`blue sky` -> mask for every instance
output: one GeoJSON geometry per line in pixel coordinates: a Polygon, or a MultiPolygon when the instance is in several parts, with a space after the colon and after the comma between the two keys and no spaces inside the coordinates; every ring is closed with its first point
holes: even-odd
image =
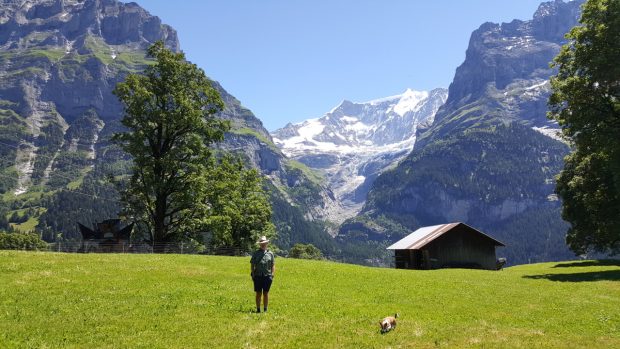
{"type": "Polygon", "coordinates": [[[299,0],[135,0],[143,7],[177,30],[182,48],[188,59],[204,69],[207,75],[220,82],[227,91],[236,97],[260,119],[268,130],[272,131],[289,123],[321,116],[343,100],[364,101],[402,93],[408,88],[423,90],[449,86],[456,68],[463,61],[471,32],[487,21],[498,23],[531,19],[541,0],[533,0],[299,0]]]}

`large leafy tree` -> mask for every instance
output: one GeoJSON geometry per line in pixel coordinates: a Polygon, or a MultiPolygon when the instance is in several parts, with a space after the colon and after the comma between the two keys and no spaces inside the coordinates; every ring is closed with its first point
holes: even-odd
{"type": "Polygon", "coordinates": [[[210,233],[212,245],[216,247],[234,246],[244,251],[249,251],[261,235],[271,238],[275,237],[275,228],[271,221],[272,210],[267,194],[263,188],[263,179],[256,169],[246,169],[241,159],[225,154],[207,175],[208,179],[207,183],[209,190],[207,191],[205,204],[206,214],[204,220],[206,231],[210,233]]]}
{"type": "Polygon", "coordinates": [[[118,84],[114,92],[124,105],[125,113],[122,123],[128,131],[114,135],[114,140],[133,157],[133,173],[121,195],[127,217],[145,227],[155,245],[178,241],[198,231],[205,213],[205,205],[194,204],[205,201],[211,152],[209,147],[212,143],[223,140],[224,133],[229,127],[228,123],[214,116],[224,106],[219,95],[201,69],[186,60],[183,53],[176,53],[164,47],[161,41],[148,48],[148,55],[154,59],[154,64],[148,66],[143,74],[129,74],[124,82],[118,84]]]}
{"type": "Polygon", "coordinates": [[[572,142],[574,150],[565,160],[565,167],[558,177],[556,190],[563,200],[563,218],[571,224],[567,236],[567,243],[574,252],[580,254],[593,251],[620,253],[620,0],[589,0],[584,4],[580,25],[572,29],[567,35],[569,41],[553,61],[559,72],[551,81],[553,92],[550,98],[550,117],[558,121],[566,138],[572,142]]]}

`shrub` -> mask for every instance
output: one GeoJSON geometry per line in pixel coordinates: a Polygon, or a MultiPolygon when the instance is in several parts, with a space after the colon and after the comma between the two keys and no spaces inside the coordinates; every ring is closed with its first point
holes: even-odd
{"type": "Polygon", "coordinates": [[[323,259],[323,254],[318,248],[311,244],[306,244],[306,245],[298,243],[293,246],[289,252],[289,257],[293,258],[304,259],[314,259],[318,260],[323,259]]]}
{"type": "Polygon", "coordinates": [[[47,243],[40,239],[39,235],[35,233],[12,233],[0,232],[0,249],[19,250],[42,250],[47,249],[47,243]]]}

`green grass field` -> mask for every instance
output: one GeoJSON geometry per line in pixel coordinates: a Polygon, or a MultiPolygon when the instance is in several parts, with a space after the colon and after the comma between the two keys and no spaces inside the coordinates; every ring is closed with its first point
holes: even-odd
{"type": "Polygon", "coordinates": [[[326,262],[277,258],[277,273],[270,296],[270,313],[255,314],[249,269],[249,258],[179,255],[72,254],[0,251],[0,348],[395,348],[620,348],[620,263],[600,261],[553,263],[518,266],[499,271],[459,270],[413,271],[374,268],[326,262]],[[379,334],[378,320],[396,312],[401,313],[397,329],[384,335],[379,334]]]}

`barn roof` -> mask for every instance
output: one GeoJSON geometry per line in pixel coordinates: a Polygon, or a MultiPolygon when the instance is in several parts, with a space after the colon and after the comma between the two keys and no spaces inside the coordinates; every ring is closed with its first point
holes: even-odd
{"type": "Polygon", "coordinates": [[[387,248],[391,250],[416,249],[419,249],[444,234],[458,226],[461,225],[472,231],[485,237],[493,241],[496,246],[505,246],[503,243],[461,222],[457,222],[455,223],[451,223],[432,226],[428,226],[420,228],[387,248]]]}

